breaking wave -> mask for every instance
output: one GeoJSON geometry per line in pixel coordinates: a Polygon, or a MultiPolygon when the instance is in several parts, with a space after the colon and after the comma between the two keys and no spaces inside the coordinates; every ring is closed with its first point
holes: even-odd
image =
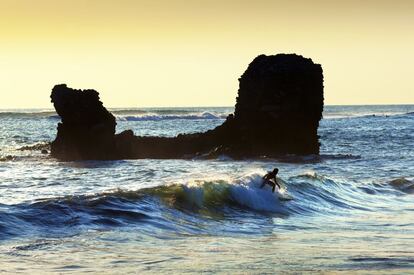
{"type": "Polygon", "coordinates": [[[107,230],[114,227],[135,227],[149,234],[155,230],[179,231],[190,235],[196,229],[208,234],[215,229],[210,226],[201,229],[199,224],[206,220],[227,219],[242,220],[245,215],[280,215],[284,216],[297,215],[336,215],[349,211],[374,211],[381,196],[402,191],[409,194],[413,189],[413,182],[406,179],[393,180],[389,185],[385,184],[358,186],[311,172],[307,172],[285,180],[277,179],[282,186],[280,191],[272,193],[269,185],[261,189],[261,173],[250,174],[237,179],[201,180],[193,180],[182,183],[175,183],[135,190],[117,189],[95,194],[49,198],[13,205],[0,205],[0,239],[33,234],[59,235],[76,234],[84,230],[107,230]],[[365,196],[372,196],[368,200],[365,196]]]}

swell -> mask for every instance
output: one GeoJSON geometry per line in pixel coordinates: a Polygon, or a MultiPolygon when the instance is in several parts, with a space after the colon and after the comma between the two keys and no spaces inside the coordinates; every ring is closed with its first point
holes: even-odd
{"type": "Polygon", "coordinates": [[[54,111],[27,111],[21,110],[23,111],[0,111],[0,118],[8,118],[6,117],[13,118],[47,118],[56,116],[56,112],[54,111]]]}
{"type": "Polygon", "coordinates": [[[410,194],[414,194],[414,181],[403,177],[395,179],[394,179],[389,182],[389,185],[398,190],[405,193],[410,194]]]}
{"type": "Polygon", "coordinates": [[[357,113],[350,112],[348,113],[340,113],[342,112],[324,114],[324,119],[368,119],[373,118],[371,119],[388,118],[395,119],[404,118],[410,118],[414,116],[414,112],[410,111],[411,112],[377,112],[361,114],[357,113]]]}
{"type": "Polygon", "coordinates": [[[412,180],[398,179],[388,183],[359,186],[339,179],[334,179],[311,172],[279,180],[282,186],[282,190],[273,194],[268,186],[261,189],[261,178],[258,173],[231,180],[198,180],[135,190],[119,189],[96,194],[50,198],[13,205],[0,205],[0,239],[24,235],[38,235],[57,236],[76,234],[84,230],[110,230],[115,227],[136,227],[149,234],[158,230],[166,230],[191,234],[195,232],[209,234],[218,225],[229,224],[230,230],[234,230],[232,220],[242,221],[246,216],[266,217],[274,215],[288,217],[292,215],[330,215],[335,216],[353,213],[360,211],[367,212],[378,211],[378,205],[391,195],[411,194],[414,189],[412,180]]]}
{"type": "Polygon", "coordinates": [[[347,154],[321,154],[317,155],[313,154],[311,155],[307,155],[303,156],[299,155],[291,155],[281,156],[277,158],[278,161],[286,163],[316,163],[323,162],[329,160],[355,160],[363,158],[359,155],[347,154]]]}
{"type": "MultiPolygon", "coordinates": [[[[269,190],[258,189],[256,179],[261,177],[245,178],[233,183],[224,180],[210,181],[196,181],[180,184],[173,184],[135,190],[127,190],[119,189],[95,194],[45,199],[13,205],[3,205],[0,209],[0,239],[10,238],[18,236],[31,235],[63,236],[77,234],[85,230],[110,230],[115,227],[136,227],[140,230],[149,234],[162,230],[192,234],[210,234],[213,229],[212,223],[217,223],[217,219],[231,219],[242,220],[245,213],[286,213],[278,197],[274,196],[269,190]]],[[[223,230],[234,231],[233,226],[224,225],[223,230]]],[[[219,226],[223,226],[219,221],[219,226]]]]}

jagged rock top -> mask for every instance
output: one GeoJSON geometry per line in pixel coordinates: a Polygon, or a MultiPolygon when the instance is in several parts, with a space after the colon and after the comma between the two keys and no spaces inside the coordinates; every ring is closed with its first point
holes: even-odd
{"type": "Polygon", "coordinates": [[[314,70],[315,66],[321,69],[321,65],[313,62],[312,59],[303,57],[303,56],[295,54],[280,54],[267,56],[263,54],[256,57],[249,65],[247,69],[241,77],[242,78],[248,77],[254,75],[273,75],[277,73],[293,71],[297,72],[299,71],[314,70]]]}
{"type": "Polygon", "coordinates": [[[51,101],[53,102],[56,112],[61,117],[63,124],[71,124],[94,125],[105,122],[103,123],[113,126],[113,131],[115,134],[115,124],[116,126],[115,118],[103,105],[99,98],[99,93],[92,89],[84,89],[86,90],[68,88],[66,84],[60,84],[53,87],[51,95],[51,101]]]}

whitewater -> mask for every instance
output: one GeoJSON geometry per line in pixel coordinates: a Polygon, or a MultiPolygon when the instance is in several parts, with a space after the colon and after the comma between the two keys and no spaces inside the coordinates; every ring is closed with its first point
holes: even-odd
{"type": "MultiPolygon", "coordinates": [[[[47,143],[54,139],[59,118],[52,109],[0,110],[0,273],[127,273],[198,273],[202,272],[231,274],[298,273],[414,273],[414,105],[368,106],[326,106],[318,132],[321,144],[321,155],[300,156],[290,155],[274,159],[269,158],[234,160],[224,155],[212,160],[159,160],[153,159],[133,160],[60,162],[41,152],[49,149],[47,143]],[[280,168],[279,179],[283,189],[273,194],[268,186],[260,190],[261,176],[276,167],[280,168]]],[[[209,130],[221,124],[234,108],[214,107],[208,108],[120,108],[110,110],[117,118],[117,132],[132,128],[137,136],[172,136],[209,130]]]]}

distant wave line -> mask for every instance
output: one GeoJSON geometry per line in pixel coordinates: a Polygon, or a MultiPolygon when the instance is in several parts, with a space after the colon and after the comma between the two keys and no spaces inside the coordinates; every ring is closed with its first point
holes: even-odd
{"type": "MultiPolygon", "coordinates": [[[[212,108],[212,110],[205,108],[199,108],[177,109],[172,108],[170,109],[120,109],[110,110],[118,120],[125,121],[158,121],[163,120],[186,119],[190,120],[203,119],[225,119],[229,114],[233,112],[232,108],[212,108]]],[[[408,116],[410,117],[414,116],[414,111],[404,112],[384,112],[372,113],[344,112],[326,111],[322,114],[324,119],[366,118],[375,117],[394,117],[396,118],[408,116]]],[[[41,118],[60,119],[59,115],[54,111],[44,110],[26,110],[18,111],[0,110],[0,118],[4,118],[8,117],[15,118],[41,118]]]]}
{"type": "Polygon", "coordinates": [[[117,120],[126,121],[151,121],[174,120],[207,120],[224,119],[229,115],[227,114],[215,114],[208,112],[202,112],[204,113],[182,114],[167,114],[163,115],[157,114],[148,114],[129,116],[116,116],[117,120]]]}

